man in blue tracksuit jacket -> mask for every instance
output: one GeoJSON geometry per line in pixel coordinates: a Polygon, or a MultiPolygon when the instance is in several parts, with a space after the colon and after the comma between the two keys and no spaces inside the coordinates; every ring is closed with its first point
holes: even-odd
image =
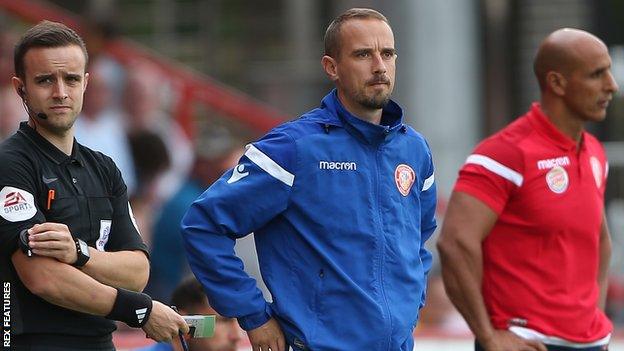
{"type": "Polygon", "coordinates": [[[425,298],[426,277],[433,260],[424,245],[436,227],[434,216],[436,201],[432,156],[424,137],[402,123],[402,109],[389,98],[394,83],[396,54],[392,32],[385,17],[374,10],[350,9],[331,23],[325,37],[326,53],[322,60],[323,67],[337,87],[324,98],[320,107],[291,122],[279,126],[258,141],[249,145],[237,166],[222,177],[196,200],[182,221],[183,236],[191,267],[207,293],[211,304],[220,314],[237,318],[242,328],[247,330],[254,350],[285,351],[286,344],[297,350],[413,350],[412,332],[425,298]],[[273,297],[271,305],[264,300],[253,279],[244,273],[241,260],[234,255],[234,240],[254,231],[262,275],[273,297]]]}

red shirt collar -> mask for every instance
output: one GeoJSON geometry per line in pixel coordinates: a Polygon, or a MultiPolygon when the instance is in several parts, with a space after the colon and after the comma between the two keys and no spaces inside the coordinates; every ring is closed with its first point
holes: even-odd
{"type": "MultiPolygon", "coordinates": [[[[527,114],[529,120],[534,130],[536,130],[545,137],[561,148],[567,150],[576,150],[577,144],[575,140],[564,134],[556,127],[542,110],[540,103],[534,102],[531,106],[530,110],[527,114]]],[[[581,145],[585,137],[585,131],[583,131],[581,137],[581,145]]]]}

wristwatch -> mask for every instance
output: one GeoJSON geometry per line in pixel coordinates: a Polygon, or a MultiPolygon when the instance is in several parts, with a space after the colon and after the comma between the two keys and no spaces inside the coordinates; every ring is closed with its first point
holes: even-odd
{"type": "Polygon", "coordinates": [[[77,257],[77,261],[72,264],[75,267],[82,267],[87,263],[90,258],[89,249],[88,245],[83,240],[76,238],[75,241],[77,257]]]}
{"type": "Polygon", "coordinates": [[[29,244],[28,229],[25,229],[20,232],[19,239],[19,246],[22,251],[29,257],[30,257],[34,256],[29,246],[29,244]]]}

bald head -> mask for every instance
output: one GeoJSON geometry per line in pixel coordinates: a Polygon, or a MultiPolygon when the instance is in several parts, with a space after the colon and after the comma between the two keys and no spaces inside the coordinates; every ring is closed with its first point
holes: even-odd
{"type": "Polygon", "coordinates": [[[607,50],[606,46],[600,39],[588,32],[578,29],[564,28],[555,31],[545,38],[540,45],[534,61],[534,71],[542,92],[547,88],[547,77],[548,73],[554,71],[566,75],[583,65],[587,59],[588,53],[598,50],[607,50]]]}

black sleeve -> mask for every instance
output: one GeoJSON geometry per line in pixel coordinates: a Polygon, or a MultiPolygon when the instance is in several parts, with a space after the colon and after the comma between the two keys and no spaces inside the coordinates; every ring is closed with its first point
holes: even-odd
{"type": "Polygon", "coordinates": [[[18,248],[18,241],[19,233],[24,229],[28,229],[38,223],[44,223],[46,219],[39,206],[38,201],[40,195],[38,190],[37,177],[38,171],[32,162],[24,155],[0,152],[0,251],[0,257],[10,257],[18,248]]]}
{"type": "Polygon", "coordinates": [[[112,160],[107,157],[107,167],[110,172],[112,201],[113,215],[110,238],[106,246],[106,251],[142,250],[149,258],[148,249],[141,236],[129,203],[127,192],[127,188],[123,180],[121,173],[112,160]]]}

